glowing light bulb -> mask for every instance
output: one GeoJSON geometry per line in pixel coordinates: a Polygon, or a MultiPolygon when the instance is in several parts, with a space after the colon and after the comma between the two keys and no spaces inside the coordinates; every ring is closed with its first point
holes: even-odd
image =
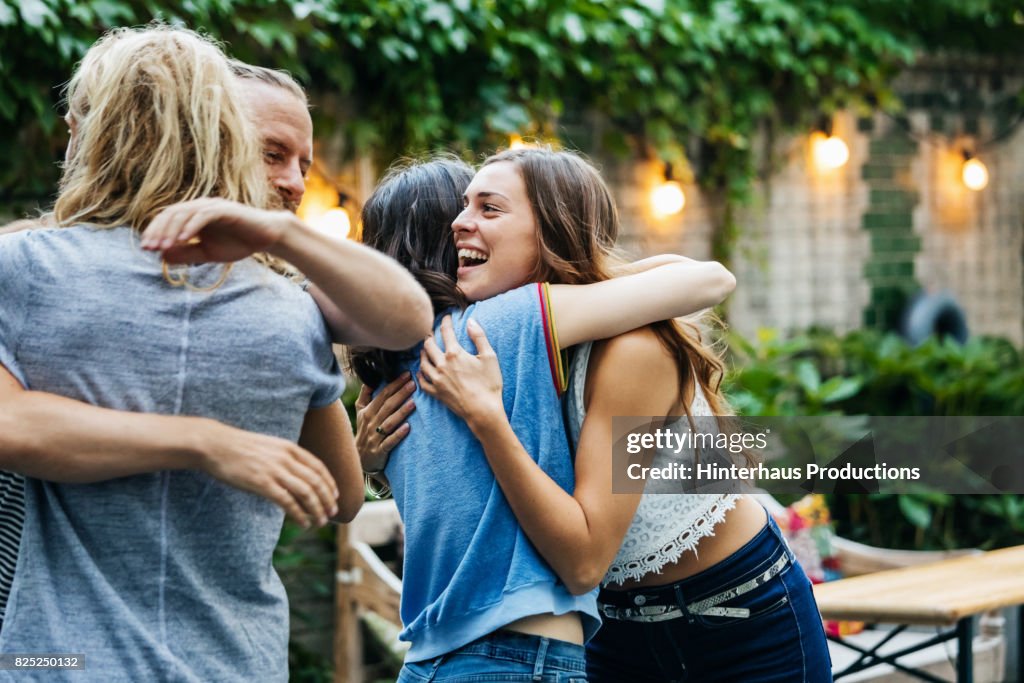
{"type": "Polygon", "coordinates": [[[962,179],[966,187],[974,191],[979,191],[985,188],[989,181],[989,174],[985,165],[979,160],[975,158],[970,158],[965,161],[962,168],[962,179]]]}
{"type": "Polygon", "coordinates": [[[310,222],[313,227],[335,238],[343,239],[347,237],[351,229],[351,222],[347,211],[339,206],[328,210],[310,222]]]}
{"type": "Polygon", "coordinates": [[[676,181],[669,180],[662,183],[654,188],[651,194],[651,201],[654,214],[659,217],[666,217],[681,212],[685,205],[685,195],[681,185],[676,181]]]}
{"type": "Polygon", "coordinates": [[[522,137],[517,134],[511,134],[510,137],[509,149],[521,149],[529,146],[524,142],[522,137]]]}
{"type": "Polygon", "coordinates": [[[840,138],[836,136],[827,136],[823,133],[817,132],[812,135],[813,154],[815,163],[820,170],[829,171],[837,169],[846,164],[849,159],[849,149],[846,143],[840,138]]]}

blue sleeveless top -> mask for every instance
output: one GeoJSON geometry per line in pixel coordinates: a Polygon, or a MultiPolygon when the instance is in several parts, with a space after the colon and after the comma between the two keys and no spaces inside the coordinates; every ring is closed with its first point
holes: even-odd
{"type": "MultiPolygon", "coordinates": [[[[599,627],[595,590],[582,596],[573,596],[534,547],[518,523],[489,465],[482,447],[465,423],[438,401],[417,389],[414,396],[417,408],[409,417],[410,433],[392,452],[386,471],[405,525],[405,552],[401,614],[405,627],[399,638],[413,642],[406,660],[419,661],[447,653],[518,619],[535,614],[580,612],[587,640],[599,627]]],[[[498,357],[503,377],[503,402],[512,427],[527,452],[566,492],[574,489],[574,471],[552,368],[557,366],[557,348],[551,339],[541,284],[530,284],[470,306],[465,312],[452,311],[454,327],[461,346],[472,352],[476,351],[464,328],[471,317],[483,327],[498,357]]],[[[418,355],[408,366],[414,377],[419,368],[418,355]]]]}

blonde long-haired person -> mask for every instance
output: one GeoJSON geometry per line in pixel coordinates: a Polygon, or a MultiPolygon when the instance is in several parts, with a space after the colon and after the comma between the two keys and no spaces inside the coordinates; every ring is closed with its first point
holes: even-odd
{"type": "MultiPolygon", "coordinates": [[[[105,681],[174,680],[287,681],[288,608],[271,559],[285,510],[303,522],[352,518],[362,501],[361,479],[347,418],[337,399],[343,388],[324,321],[312,299],[297,284],[250,258],[229,269],[212,264],[166,271],[159,258],[139,249],[139,231],[178,201],[231,212],[236,222],[274,223],[280,212],[262,211],[270,195],[259,141],[230,67],[218,46],[188,30],[155,27],[112,31],[90,49],[68,85],[68,119],[72,134],[54,215],[58,227],[23,231],[0,238],[0,406],[28,404],[31,417],[54,416],[53,433],[1,442],[0,467],[26,475],[24,533],[0,641],[0,652],[82,653],[89,660],[66,661],[105,681]],[[83,422],[76,430],[58,421],[65,414],[83,422]]],[[[387,342],[401,347],[429,326],[429,300],[415,284],[403,291],[402,269],[392,263],[376,263],[398,279],[399,300],[413,304],[409,319],[421,318],[387,342]]],[[[327,245],[356,270],[369,251],[327,245]]],[[[294,239],[312,239],[301,226],[294,239]]],[[[349,285],[336,279],[324,289],[349,285]]]]}
{"type": "MultiPolygon", "coordinates": [[[[701,432],[715,428],[715,417],[728,411],[718,388],[723,366],[694,333],[668,320],[600,342],[580,344],[575,350],[567,403],[568,427],[576,447],[574,491],[567,492],[540,469],[515,435],[503,408],[501,369],[483,331],[469,332],[479,355],[466,353],[453,335],[445,334],[443,351],[429,338],[425,345],[419,386],[464,419],[478,439],[512,510],[533,544],[573,594],[585,593],[600,584],[599,606],[604,624],[586,648],[589,681],[685,681],[815,683],[831,680],[826,641],[808,581],[759,503],[739,495],[674,494],[648,488],[644,493],[613,495],[613,418],[617,416],[690,416],[701,432]]],[[[542,234],[557,233],[557,226],[576,219],[564,209],[575,195],[600,197],[603,185],[595,169],[571,153],[539,149],[507,151],[488,158],[466,191],[466,208],[453,225],[457,245],[474,246],[498,230],[507,215],[531,215],[542,234]],[[508,198],[496,209],[498,193],[508,198]]],[[[593,260],[551,261],[555,280],[575,284],[607,280],[617,223],[613,213],[592,224],[593,260]]],[[[486,272],[475,259],[461,259],[458,287],[470,292],[486,272]]],[[[654,464],[688,456],[669,449],[654,464]]],[[[492,253],[485,266],[500,271],[503,265],[492,253]]],[[[383,431],[390,434],[402,416],[390,418],[383,431]]]]}

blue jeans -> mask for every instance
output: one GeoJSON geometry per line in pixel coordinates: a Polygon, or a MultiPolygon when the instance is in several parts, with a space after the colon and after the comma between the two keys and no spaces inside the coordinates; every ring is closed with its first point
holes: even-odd
{"type": "Polygon", "coordinates": [[[604,616],[602,628],[587,646],[588,676],[593,683],[651,682],[730,683],[831,683],[831,664],[823,627],[807,577],[786,546],[776,524],[770,519],[766,527],[734,554],[710,568],[674,584],[626,591],[602,590],[598,598],[604,616]],[[641,612],[660,616],[642,616],[649,621],[628,620],[641,612]],[[720,594],[739,587],[742,594],[733,596],[720,594]]]}
{"type": "Polygon", "coordinates": [[[497,631],[453,651],[432,659],[404,664],[396,683],[446,682],[451,683],[540,681],[546,683],[586,683],[587,679],[584,648],[580,645],[558,640],[506,631],[497,631]]]}

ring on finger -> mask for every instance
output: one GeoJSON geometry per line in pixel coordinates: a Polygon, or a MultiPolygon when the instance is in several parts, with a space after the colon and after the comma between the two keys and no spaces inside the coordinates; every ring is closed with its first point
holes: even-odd
{"type": "Polygon", "coordinates": [[[385,437],[389,435],[389,433],[383,429],[384,428],[380,425],[379,425],[375,428],[375,432],[380,435],[385,437]]]}

